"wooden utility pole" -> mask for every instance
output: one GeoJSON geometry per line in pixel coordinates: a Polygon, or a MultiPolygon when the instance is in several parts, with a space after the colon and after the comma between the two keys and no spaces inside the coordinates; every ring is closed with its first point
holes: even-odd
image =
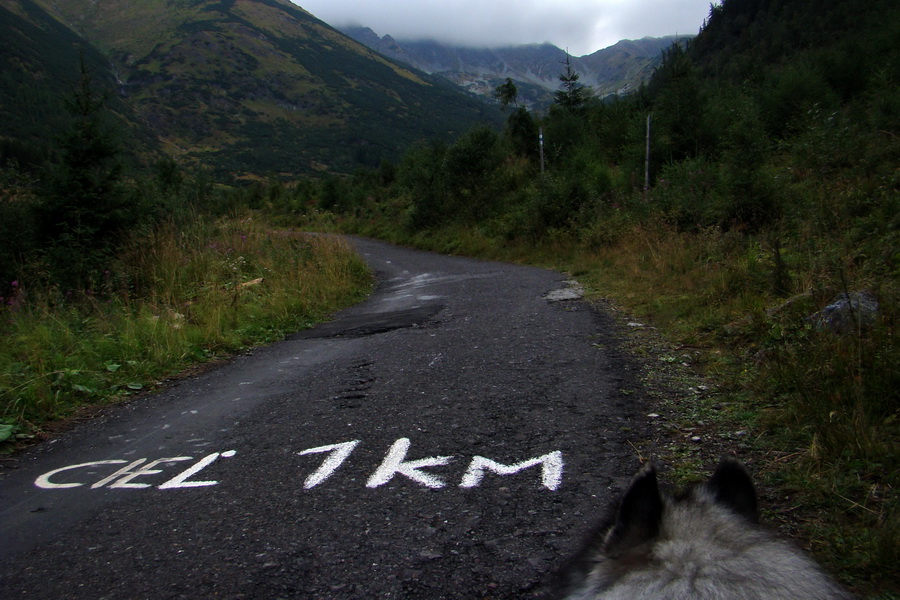
{"type": "Polygon", "coordinates": [[[649,175],[650,151],[651,114],[648,114],[646,124],[646,142],[645,157],[644,200],[646,201],[649,188],[649,175]]]}
{"type": "Polygon", "coordinates": [[[543,133],[543,129],[541,126],[539,129],[539,144],[540,150],[541,172],[543,176],[544,170],[544,154],[543,133]]]}

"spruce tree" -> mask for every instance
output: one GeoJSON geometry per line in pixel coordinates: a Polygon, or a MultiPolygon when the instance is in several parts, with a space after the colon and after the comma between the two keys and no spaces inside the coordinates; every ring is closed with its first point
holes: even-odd
{"type": "Polygon", "coordinates": [[[47,247],[48,266],[55,275],[58,283],[67,287],[76,287],[87,283],[115,247],[121,234],[137,217],[129,207],[122,185],[122,164],[120,160],[120,145],[111,126],[107,122],[105,99],[95,88],[94,81],[81,56],[78,81],[71,97],[65,101],[71,117],[71,126],[60,138],[60,162],[52,176],[50,188],[41,208],[42,233],[47,247]]]}
{"type": "Polygon", "coordinates": [[[567,53],[565,63],[565,69],[559,77],[561,84],[561,89],[556,92],[555,97],[555,103],[562,108],[571,111],[577,111],[585,107],[590,96],[590,88],[579,82],[580,77],[571,64],[569,55],[567,53]]]}

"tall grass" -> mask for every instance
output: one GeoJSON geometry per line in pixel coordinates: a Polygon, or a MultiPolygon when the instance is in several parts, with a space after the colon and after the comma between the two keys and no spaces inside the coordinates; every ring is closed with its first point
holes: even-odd
{"type": "Polygon", "coordinates": [[[894,335],[896,303],[884,303],[885,308],[880,324],[869,330],[843,335],[814,331],[796,315],[780,315],[771,326],[774,333],[765,345],[769,352],[752,383],[756,397],[764,399],[759,426],[774,433],[774,444],[799,455],[790,468],[774,475],[784,491],[793,495],[802,509],[820,518],[810,522],[809,536],[815,549],[855,581],[883,582],[885,596],[876,596],[877,587],[871,591],[874,597],[890,597],[888,580],[900,581],[900,427],[900,407],[898,403],[900,349],[894,335]]]}
{"type": "Polygon", "coordinates": [[[895,334],[897,295],[896,280],[883,272],[884,265],[872,260],[862,268],[856,261],[852,239],[837,228],[782,240],[775,230],[754,234],[708,230],[681,233],[661,222],[636,224],[609,245],[585,252],[568,264],[593,289],[612,297],[662,330],[669,339],[707,350],[702,366],[731,394],[730,409],[716,413],[754,434],[760,456],[779,457],[772,464],[763,459],[763,483],[790,497],[794,514],[802,517],[801,533],[820,559],[867,598],[895,598],[900,574],[900,395],[900,353],[895,334]],[[816,329],[808,317],[828,303],[838,291],[872,290],[880,300],[881,316],[872,328],[843,335],[816,329]]]}
{"type": "Polygon", "coordinates": [[[32,432],[48,421],[68,415],[82,404],[101,402],[141,390],[188,365],[249,346],[278,339],[286,333],[308,327],[334,311],[362,299],[371,281],[367,267],[345,242],[337,237],[268,229],[253,218],[213,220],[199,217],[180,223],[170,222],[124,246],[95,289],[64,292],[19,281],[0,312],[0,333],[6,342],[0,348],[0,423],[7,424],[3,431],[32,432]]]}

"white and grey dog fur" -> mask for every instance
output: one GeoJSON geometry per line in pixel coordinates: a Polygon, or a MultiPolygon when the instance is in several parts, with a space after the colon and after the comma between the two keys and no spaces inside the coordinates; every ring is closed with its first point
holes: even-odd
{"type": "Polygon", "coordinates": [[[583,551],[568,563],[561,574],[561,597],[571,600],[640,600],[644,599],[693,600],[825,600],[846,599],[850,596],[827,576],[814,562],[798,549],[763,529],[758,523],[757,495],[751,478],[740,461],[725,457],[708,480],[679,497],[660,491],[655,467],[648,462],[634,477],[628,489],[610,516],[596,531],[583,551]]]}

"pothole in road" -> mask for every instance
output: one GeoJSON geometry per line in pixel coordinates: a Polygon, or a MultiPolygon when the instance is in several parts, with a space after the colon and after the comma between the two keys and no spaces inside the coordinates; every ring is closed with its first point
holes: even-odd
{"type": "Polygon", "coordinates": [[[444,304],[429,304],[395,311],[371,313],[341,317],[334,321],[318,325],[314,328],[291,336],[291,339],[299,339],[341,337],[359,337],[387,332],[398,329],[421,326],[427,323],[444,308],[444,304]]]}

